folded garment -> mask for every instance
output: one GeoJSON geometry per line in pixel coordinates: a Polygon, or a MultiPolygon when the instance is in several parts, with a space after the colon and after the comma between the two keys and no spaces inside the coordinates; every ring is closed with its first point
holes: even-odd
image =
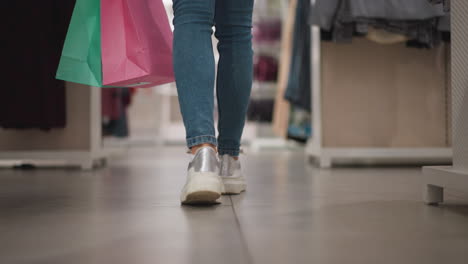
{"type": "Polygon", "coordinates": [[[394,33],[391,33],[387,31],[379,29],[376,29],[371,27],[368,31],[367,38],[368,39],[374,42],[381,44],[394,44],[408,41],[407,37],[403,35],[394,33]]]}

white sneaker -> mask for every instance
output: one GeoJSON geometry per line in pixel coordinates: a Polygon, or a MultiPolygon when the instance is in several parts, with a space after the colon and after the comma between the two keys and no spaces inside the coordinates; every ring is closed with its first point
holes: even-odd
{"type": "Polygon", "coordinates": [[[226,154],[219,157],[220,159],[220,175],[224,184],[224,190],[223,194],[239,194],[246,190],[246,182],[245,178],[242,173],[241,168],[240,161],[234,159],[231,155],[226,154]]]}
{"type": "Polygon", "coordinates": [[[224,190],[223,184],[221,179],[219,176],[219,162],[215,150],[210,147],[201,147],[196,153],[193,159],[189,164],[188,169],[188,176],[187,181],[182,191],[181,198],[182,204],[215,204],[220,197],[224,190]]]}

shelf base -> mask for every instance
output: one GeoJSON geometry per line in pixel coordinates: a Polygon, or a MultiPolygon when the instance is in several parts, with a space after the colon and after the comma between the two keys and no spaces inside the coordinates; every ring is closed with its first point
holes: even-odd
{"type": "Polygon", "coordinates": [[[36,167],[78,167],[84,170],[90,170],[96,167],[102,166],[106,164],[108,159],[109,153],[104,150],[94,152],[86,151],[6,151],[0,152],[0,167],[12,167],[26,165],[32,165],[36,167]]]}
{"type": "Polygon", "coordinates": [[[433,166],[429,167],[424,167],[423,170],[425,176],[424,181],[425,186],[423,196],[426,203],[430,205],[436,205],[443,202],[445,200],[443,198],[444,188],[450,188],[458,190],[463,192],[468,193],[468,170],[457,169],[451,166],[433,166]]]}
{"type": "Polygon", "coordinates": [[[404,164],[436,164],[451,163],[452,156],[452,152],[451,148],[320,148],[312,145],[307,148],[307,154],[317,162],[321,168],[329,168],[334,165],[338,164],[357,165],[391,164],[395,164],[399,165],[404,164]]]}

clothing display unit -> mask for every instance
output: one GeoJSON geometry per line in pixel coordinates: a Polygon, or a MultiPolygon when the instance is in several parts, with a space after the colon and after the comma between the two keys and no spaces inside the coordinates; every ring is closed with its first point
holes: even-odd
{"type": "Polygon", "coordinates": [[[322,167],[329,167],[336,162],[398,162],[405,161],[420,162],[449,161],[451,156],[448,118],[449,114],[447,102],[448,90],[446,76],[446,47],[442,46],[431,50],[413,50],[400,45],[383,46],[366,40],[356,40],[350,46],[331,43],[318,43],[319,38],[315,38],[313,57],[313,70],[312,121],[313,135],[307,148],[308,154],[317,159],[322,167]],[[355,61],[359,61],[359,66],[353,67],[355,61]]]}
{"type": "Polygon", "coordinates": [[[402,162],[417,163],[450,162],[452,154],[451,148],[449,96],[450,92],[449,78],[449,44],[443,44],[431,49],[421,49],[407,48],[404,43],[387,45],[379,44],[364,38],[355,38],[352,43],[342,44],[322,42],[319,28],[312,25],[312,125],[313,135],[307,146],[307,154],[318,162],[320,166],[326,168],[338,163],[354,164],[385,163],[401,164],[402,162]]]}
{"type": "Polygon", "coordinates": [[[3,71],[4,90],[2,94],[0,122],[0,166],[30,165],[54,167],[61,166],[78,166],[84,169],[89,169],[106,158],[106,154],[101,145],[101,89],[57,80],[56,74],[76,0],[45,0],[43,1],[29,1],[27,5],[19,2],[12,2],[1,10],[5,22],[1,24],[3,31],[8,37],[5,48],[8,52],[2,57],[6,66],[3,71]]]}
{"type": "Polygon", "coordinates": [[[451,4],[452,18],[452,30],[453,34],[451,55],[452,55],[451,63],[452,73],[451,77],[452,89],[452,107],[453,113],[452,117],[453,137],[453,166],[437,167],[425,167],[423,170],[425,175],[424,182],[425,186],[424,193],[424,199],[427,204],[437,204],[444,201],[443,192],[444,188],[452,188],[463,192],[468,193],[468,77],[467,73],[468,67],[468,2],[459,0],[453,0],[451,4]]]}
{"type": "Polygon", "coordinates": [[[4,129],[0,130],[0,163],[4,166],[11,166],[27,164],[41,166],[78,166],[82,169],[91,169],[95,166],[105,162],[107,158],[108,154],[102,147],[101,120],[101,89],[73,83],[66,83],[66,99],[67,123],[65,128],[52,129],[48,131],[44,131],[39,129],[25,129],[21,130],[13,129],[4,129]]]}

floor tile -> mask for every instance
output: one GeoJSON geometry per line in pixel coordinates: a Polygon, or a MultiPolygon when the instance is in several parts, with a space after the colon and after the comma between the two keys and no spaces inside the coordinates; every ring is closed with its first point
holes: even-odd
{"type": "Polygon", "coordinates": [[[203,207],[171,207],[157,206],[153,208],[135,209],[115,208],[97,204],[93,209],[64,208],[60,206],[37,212],[15,210],[0,220],[0,263],[42,263],[46,264],[79,263],[123,263],[221,263],[248,263],[248,255],[232,210],[231,206],[203,207]]]}
{"type": "Polygon", "coordinates": [[[244,171],[248,178],[248,191],[240,195],[223,196],[223,204],[212,207],[180,207],[179,192],[185,181],[186,166],[190,158],[180,146],[156,149],[132,149],[112,159],[108,167],[89,172],[77,170],[49,169],[27,170],[0,170],[0,263],[19,264],[42,263],[46,264],[79,263],[189,263],[193,264],[228,263],[293,263],[346,264],[405,263],[417,264],[446,263],[465,263],[468,258],[468,203],[465,195],[448,189],[446,193],[447,202],[438,207],[429,207],[422,202],[423,178],[420,168],[339,168],[324,170],[311,167],[302,152],[273,152],[251,153],[241,157],[244,171]]]}
{"type": "Polygon", "coordinates": [[[232,197],[235,210],[255,263],[370,263],[465,263],[468,258],[468,206],[455,196],[447,195],[448,203],[440,207],[428,207],[422,202],[423,178],[420,168],[340,168],[323,170],[311,167],[300,154],[265,154],[260,157],[250,158],[244,161],[244,170],[248,178],[248,189],[246,193],[232,197]]]}
{"type": "Polygon", "coordinates": [[[263,205],[244,205],[236,206],[236,211],[255,263],[393,263],[465,263],[468,256],[468,208],[462,205],[442,207],[430,207],[414,201],[381,201],[377,200],[354,202],[338,201],[334,203],[331,201],[323,202],[321,206],[314,207],[263,205]]]}

